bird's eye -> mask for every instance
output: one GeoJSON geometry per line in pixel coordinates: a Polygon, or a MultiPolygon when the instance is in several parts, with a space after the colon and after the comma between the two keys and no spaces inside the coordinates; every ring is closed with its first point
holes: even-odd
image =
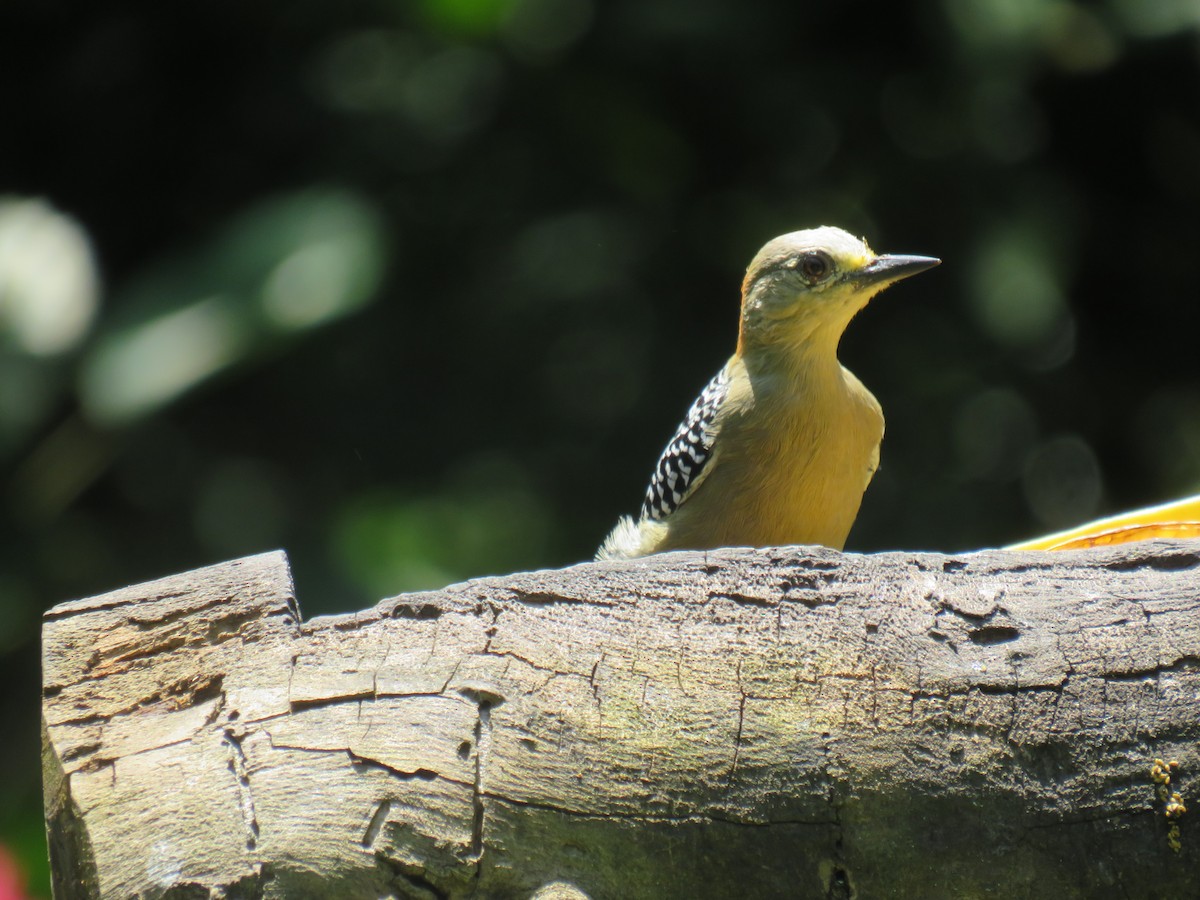
{"type": "Polygon", "coordinates": [[[833,269],[833,263],[829,255],[821,251],[812,251],[804,254],[797,260],[797,267],[807,280],[811,282],[820,281],[831,273],[833,269]]]}

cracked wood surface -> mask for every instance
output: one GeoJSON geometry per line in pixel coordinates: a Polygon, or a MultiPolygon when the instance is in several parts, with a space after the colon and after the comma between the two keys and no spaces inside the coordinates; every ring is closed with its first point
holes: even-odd
{"type": "Polygon", "coordinates": [[[809,547],[688,553],[486,579],[387,600],[362,613],[300,621],[283,553],[263,554],[56,607],[46,613],[43,634],[46,811],[56,897],[531,897],[940,897],[1200,897],[1200,826],[1182,816],[1182,851],[1168,848],[1167,823],[1148,773],[1155,757],[1179,761],[1172,788],[1200,810],[1200,543],[1155,542],[1087,552],[851,555],[809,547]]]}

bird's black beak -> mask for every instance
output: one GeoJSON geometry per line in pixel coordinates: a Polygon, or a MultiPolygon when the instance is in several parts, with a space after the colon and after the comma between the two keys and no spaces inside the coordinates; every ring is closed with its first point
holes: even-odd
{"type": "Polygon", "coordinates": [[[864,267],[854,276],[854,280],[863,286],[876,285],[883,286],[922,272],[939,265],[941,260],[937,258],[907,255],[881,255],[864,267]]]}

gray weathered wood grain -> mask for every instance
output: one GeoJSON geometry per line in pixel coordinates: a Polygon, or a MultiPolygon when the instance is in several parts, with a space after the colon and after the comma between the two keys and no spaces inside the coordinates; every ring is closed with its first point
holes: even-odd
{"type": "Polygon", "coordinates": [[[1168,847],[1166,818],[1148,773],[1155,757],[1179,761],[1172,788],[1200,810],[1200,544],[1155,542],[1089,552],[847,555],[809,547],[691,553],[486,579],[387,600],[363,613],[300,622],[283,554],[264,554],[53,608],[43,630],[46,809],[57,897],[526,897],[531,895],[607,897],[1200,897],[1200,827],[1181,817],[1181,851],[1168,847]]]}

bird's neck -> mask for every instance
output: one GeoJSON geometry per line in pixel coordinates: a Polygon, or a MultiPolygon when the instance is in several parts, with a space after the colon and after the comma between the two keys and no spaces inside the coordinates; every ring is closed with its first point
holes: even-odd
{"type": "Polygon", "coordinates": [[[836,354],[846,323],[812,323],[807,327],[803,327],[805,323],[797,323],[793,327],[772,329],[769,334],[758,334],[746,328],[744,323],[740,334],[737,352],[746,363],[748,372],[775,373],[791,380],[811,381],[840,376],[841,367],[836,354]]]}

